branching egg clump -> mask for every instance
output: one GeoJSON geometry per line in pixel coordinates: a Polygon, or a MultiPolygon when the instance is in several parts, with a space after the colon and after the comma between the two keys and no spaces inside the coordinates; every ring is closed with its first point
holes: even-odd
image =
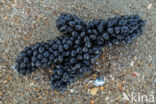
{"type": "Polygon", "coordinates": [[[65,35],[64,36],[58,37],[53,40],[50,40],[46,42],[37,43],[28,47],[24,48],[24,49],[19,55],[16,60],[16,64],[15,67],[18,72],[23,75],[29,74],[35,71],[36,69],[41,68],[49,68],[53,65],[54,65],[53,69],[53,73],[50,77],[51,85],[53,89],[58,91],[65,90],[69,84],[74,82],[75,78],[79,77],[83,77],[84,73],[91,73],[96,58],[100,57],[102,53],[102,47],[109,45],[110,46],[114,45],[118,45],[121,43],[132,43],[142,32],[142,30],[145,24],[145,21],[141,19],[138,15],[122,16],[117,16],[113,18],[109,18],[108,21],[106,21],[102,19],[95,19],[89,22],[87,22],[82,19],[77,17],[77,16],[69,14],[61,14],[57,20],[56,21],[56,26],[60,32],[61,32],[65,35]]]}

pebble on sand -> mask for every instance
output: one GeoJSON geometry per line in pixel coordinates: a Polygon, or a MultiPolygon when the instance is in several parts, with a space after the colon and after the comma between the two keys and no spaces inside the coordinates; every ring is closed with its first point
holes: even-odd
{"type": "Polygon", "coordinates": [[[140,76],[140,73],[136,72],[133,72],[132,75],[133,76],[135,77],[140,76]]]}
{"type": "Polygon", "coordinates": [[[94,100],[90,100],[90,104],[95,104],[95,101],[94,100]]]}
{"type": "Polygon", "coordinates": [[[96,95],[98,91],[98,87],[95,87],[90,90],[90,94],[94,96],[95,95],[96,95]]]}

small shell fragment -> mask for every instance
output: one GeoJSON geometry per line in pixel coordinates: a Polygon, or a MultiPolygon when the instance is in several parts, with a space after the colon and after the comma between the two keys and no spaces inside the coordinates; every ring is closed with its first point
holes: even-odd
{"type": "Polygon", "coordinates": [[[151,9],[152,5],[152,3],[151,3],[147,5],[147,9],[151,9]]]}
{"type": "Polygon", "coordinates": [[[105,83],[104,77],[102,76],[100,76],[95,80],[94,85],[95,86],[103,86],[105,83]]]}

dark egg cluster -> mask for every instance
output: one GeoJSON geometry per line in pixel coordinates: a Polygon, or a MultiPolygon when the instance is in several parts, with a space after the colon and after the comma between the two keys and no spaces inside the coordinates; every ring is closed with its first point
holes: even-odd
{"type": "Polygon", "coordinates": [[[28,47],[25,48],[16,59],[16,65],[15,67],[18,72],[23,75],[32,73],[35,69],[40,68],[49,68],[53,65],[54,65],[53,70],[52,68],[53,73],[50,78],[52,88],[59,91],[64,90],[66,89],[67,85],[74,82],[75,78],[79,77],[83,77],[84,73],[90,73],[94,64],[96,58],[98,58],[102,53],[102,47],[106,46],[107,45],[111,46],[114,45],[118,45],[121,43],[132,43],[142,32],[143,26],[145,25],[145,21],[141,19],[138,15],[122,16],[117,16],[113,18],[111,18],[106,21],[102,19],[95,19],[89,22],[87,22],[82,19],[77,17],[77,16],[69,14],[61,14],[57,20],[56,21],[56,26],[60,32],[61,31],[64,35],[65,36],[58,37],[53,40],[50,40],[46,42],[37,43],[28,47]]]}

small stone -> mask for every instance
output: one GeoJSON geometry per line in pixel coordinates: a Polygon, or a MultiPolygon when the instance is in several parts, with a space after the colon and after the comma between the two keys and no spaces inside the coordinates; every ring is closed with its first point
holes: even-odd
{"type": "Polygon", "coordinates": [[[133,76],[135,77],[140,76],[140,73],[136,72],[133,72],[132,75],[133,76]]]}
{"type": "Polygon", "coordinates": [[[93,74],[93,77],[96,78],[97,76],[97,74],[93,74]]]}
{"type": "Polygon", "coordinates": [[[149,64],[149,67],[152,67],[152,64],[149,64]]]}
{"type": "Polygon", "coordinates": [[[121,84],[119,82],[118,86],[120,90],[123,90],[123,88],[121,84]]]}
{"type": "Polygon", "coordinates": [[[130,66],[134,66],[134,61],[131,61],[130,64],[130,66]]]}
{"type": "Polygon", "coordinates": [[[100,90],[104,90],[104,87],[102,86],[101,85],[100,90]]]}
{"type": "Polygon", "coordinates": [[[70,89],[70,93],[73,93],[75,91],[72,89],[70,89]]]}
{"type": "Polygon", "coordinates": [[[94,85],[95,86],[103,86],[105,83],[104,77],[102,76],[100,76],[95,80],[94,85]]]}
{"type": "Polygon", "coordinates": [[[39,90],[39,88],[36,88],[37,93],[39,90]]]}
{"type": "Polygon", "coordinates": [[[93,86],[94,82],[95,81],[92,80],[88,81],[89,82],[85,85],[88,86],[93,86]]]}
{"type": "Polygon", "coordinates": [[[119,10],[114,10],[112,11],[116,14],[119,14],[119,10]]]}
{"type": "Polygon", "coordinates": [[[16,70],[15,65],[13,65],[12,64],[11,69],[16,70]]]}
{"type": "Polygon", "coordinates": [[[108,95],[105,99],[106,101],[109,100],[109,96],[108,95]]]}
{"type": "Polygon", "coordinates": [[[90,100],[90,104],[94,104],[96,102],[94,100],[90,100]]]}
{"type": "Polygon", "coordinates": [[[54,94],[56,95],[60,94],[56,91],[54,91],[54,94]]]}
{"type": "Polygon", "coordinates": [[[0,89],[0,96],[2,96],[2,91],[0,89]]]}
{"type": "Polygon", "coordinates": [[[90,94],[94,96],[95,95],[96,95],[98,91],[98,87],[95,87],[90,90],[90,94]]]}

